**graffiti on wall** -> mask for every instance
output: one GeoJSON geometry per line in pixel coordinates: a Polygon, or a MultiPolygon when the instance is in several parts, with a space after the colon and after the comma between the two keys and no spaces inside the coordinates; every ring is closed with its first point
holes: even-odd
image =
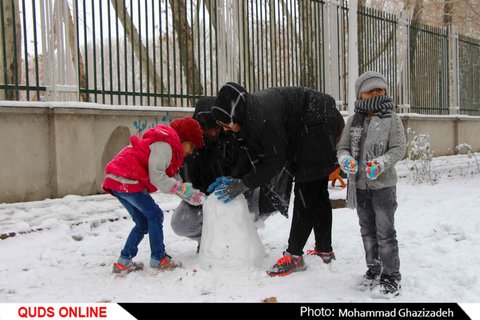
{"type": "Polygon", "coordinates": [[[145,131],[150,129],[160,124],[163,124],[168,125],[173,119],[172,117],[167,114],[167,115],[160,117],[162,118],[155,117],[154,121],[148,120],[144,120],[138,119],[133,121],[133,126],[136,130],[136,134],[138,137],[142,137],[142,136],[145,131]]]}

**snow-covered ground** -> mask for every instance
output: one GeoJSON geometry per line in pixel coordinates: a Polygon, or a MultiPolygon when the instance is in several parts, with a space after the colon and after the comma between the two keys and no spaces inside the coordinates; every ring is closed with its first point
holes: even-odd
{"type": "MultiPolygon", "coordinates": [[[[86,196],[68,196],[64,198],[24,203],[0,204],[0,233],[5,239],[0,241],[0,302],[204,302],[258,302],[274,296],[278,302],[373,302],[367,292],[356,291],[354,282],[365,272],[363,252],[356,212],[346,208],[334,210],[333,231],[333,246],[338,260],[327,266],[316,256],[305,256],[307,270],[285,277],[271,278],[264,271],[281,256],[286,246],[291,221],[278,214],[270,217],[259,231],[260,238],[265,246],[266,254],[261,267],[248,270],[233,267],[212,271],[200,268],[195,242],[175,235],[170,228],[171,212],[179,202],[177,197],[155,193],[155,198],[165,212],[164,232],[167,252],[176,259],[183,262],[184,268],[166,272],[156,272],[149,268],[121,277],[111,274],[111,268],[133,224],[126,211],[115,198],[108,195],[86,196]]],[[[478,164],[471,158],[464,156],[435,158],[433,167],[440,177],[436,185],[412,185],[404,162],[397,165],[401,178],[398,187],[398,207],[396,218],[403,282],[403,294],[394,301],[403,302],[480,302],[480,281],[478,273],[480,262],[480,174],[472,174],[478,164]]],[[[149,263],[148,237],[144,238],[136,260],[149,263]]],[[[338,188],[331,189],[331,198],[341,198],[345,191],[338,188]]],[[[313,248],[314,240],[312,234],[304,250],[313,248]]]]}

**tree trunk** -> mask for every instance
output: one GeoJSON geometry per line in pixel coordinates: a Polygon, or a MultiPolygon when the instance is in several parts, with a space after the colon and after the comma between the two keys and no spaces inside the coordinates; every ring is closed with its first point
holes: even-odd
{"type": "MultiPolygon", "coordinates": [[[[18,1],[1,1],[1,4],[3,12],[3,21],[4,32],[2,35],[0,43],[0,84],[13,85],[18,85],[19,81],[20,68],[21,64],[21,58],[20,54],[21,50],[21,36],[20,19],[18,1]],[[2,47],[4,43],[6,47],[2,47]]],[[[0,100],[17,100],[19,91],[8,89],[6,90],[0,90],[0,100]]]]}
{"type": "Polygon", "coordinates": [[[203,94],[203,89],[200,71],[194,57],[194,52],[192,30],[188,23],[185,2],[176,0],[168,0],[172,9],[173,26],[177,36],[180,54],[180,59],[186,79],[187,89],[187,94],[191,93],[200,95],[203,94]]]}
{"type": "Polygon", "coordinates": [[[451,1],[447,0],[445,0],[444,4],[443,15],[443,25],[445,26],[449,26],[452,24],[453,20],[453,4],[451,1]]]}
{"type": "MultiPolygon", "coordinates": [[[[127,11],[126,12],[125,0],[110,0],[113,8],[117,10],[117,17],[125,30],[126,31],[127,39],[133,43],[134,50],[137,57],[142,59],[142,64],[148,66],[149,73],[152,74],[157,87],[161,87],[162,93],[167,91],[160,75],[157,71],[154,65],[148,55],[148,51],[141,40],[137,30],[130,22],[131,18],[127,11]],[[125,20],[122,18],[125,17],[125,20]]],[[[163,106],[171,106],[171,100],[167,97],[162,97],[161,99],[163,106]]]]}

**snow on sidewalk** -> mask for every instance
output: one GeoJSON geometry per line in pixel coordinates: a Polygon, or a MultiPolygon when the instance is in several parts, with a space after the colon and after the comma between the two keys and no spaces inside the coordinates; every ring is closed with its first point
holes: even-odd
{"type": "MultiPolygon", "coordinates": [[[[259,302],[268,297],[276,297],[279,302],[365,302],[374,301],[367,293],[357,291],[354,287],[355,280],[365,272],[362,243],[355,211],[346,208],[334,210],[333,229],[333,246],[338,260],[327,266],[316,256],[305,256],[307,270],[286,277],[270,278],[264,271],[279,258],[286,247],[291,220],[277,214],[266,220],[265,227],[258,231],[266,250],[266,256],[260,268],[252,268],[248,271],[231,268],[210,272],[200,268],[195,242],[175,235],[170,228],[171,212],[179,202],[177,197],[155,193],[155,198],[165,212],[164,230],[167,252],[185,265],[182,269],[160,273],[150,269],[120,277],[111,274],[111,268],[133,224],[127,213],[116,199],[108,195],[82,197],[70,196],[59,199],[0,205],[0,234],[16,232],[15,236],[0,240],[2,259],[0,266],[0,302],[7,302],[215,302],[259,302]]],[[[437,185],[411,185],[407,179],[400,179],[398,187],[398,207],[396,218],[403,282],[403,295],[393,301],[424,302],[480,302],[480,288],[478,272],[480,261],[478,246],[480,240],[480,175],[450,174],[448,170],[443,172],[437,185]]],[[[140,245],[137,261],[149,262],[148,235],[140,245]]],[[[463,157],[444,157],[445,167],[459,168],[463,157]]],[[[304,250],[313,248],[314,242],[312,233],[304,250]]],[[[336,189],[330,192],[337,195],[344,191],[336,189]]]]}

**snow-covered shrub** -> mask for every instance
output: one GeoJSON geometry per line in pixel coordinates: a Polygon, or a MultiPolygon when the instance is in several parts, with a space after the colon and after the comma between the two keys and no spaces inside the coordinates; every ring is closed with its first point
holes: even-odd
{"type": "Polygon", "coordinates": [[[433,185],[438,181],[438,174],[433,172],[431,165],[434,153],[431,149],[428,133],[424,134],[416,134],[416,132],[410,128],[408,128],[407,133],[414,136],[408,147],[408,151],[406,161],[409,170],[412,174],[413,181],[416,183],[425,183],[427,182],[433,185]]]}
{"type": "Polygon", "coordinates": [[[471,173],[473,174],[477,174],[480,173],[480,165],[478,160],[475,154],[471,145],[464,143],[457,145],[455,148],[457,152],[464,152],[467,154],[469,159],[473,159],[475,163],[475,169],[471,168],[473,169],[471,173]]]}

